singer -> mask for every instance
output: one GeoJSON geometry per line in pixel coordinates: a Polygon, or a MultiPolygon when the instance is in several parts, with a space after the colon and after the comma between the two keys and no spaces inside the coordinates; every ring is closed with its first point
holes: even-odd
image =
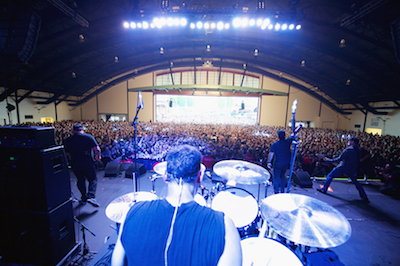
{"type": "Polygon", "coordinates": [[[181,145],[170,151],[167,156],[167,169],[164,179],[168,186],[168,193],[166,198],[157,200],[140,202],[134,204],[128,213],[125,221],[121,224],[118,239],[112,257],[112,266],[129,265],[196,265],[200,266],[209,265],[242,265],[240,240],[238,232],[231,219],[220,212],[201,206],[193,200],[204,173],[200,172],[201,158],[201,153],[194,147],[187,145],[181,145]]]}

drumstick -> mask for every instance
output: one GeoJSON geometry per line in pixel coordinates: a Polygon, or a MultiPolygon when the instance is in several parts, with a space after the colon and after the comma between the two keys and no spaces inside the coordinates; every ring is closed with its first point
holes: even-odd
{"type": "Polygon", "coordinates": [[[267,228],[267,224],[268,223],[264,222],[261,229],[259,233],[259,236],[257,237],[264,238],[265,236],[265,235],[267,228]]]}

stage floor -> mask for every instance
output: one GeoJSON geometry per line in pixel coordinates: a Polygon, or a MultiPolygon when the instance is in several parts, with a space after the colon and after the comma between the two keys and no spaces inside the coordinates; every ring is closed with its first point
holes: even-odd
{"type": "MultiPolygon", "coordinates": [[[[312,197],[327,203],[342,213],[350,223],[352,231],[351,236],[347,242],[330,250],[337,254],[341,262],[346,266],[385,265],[400,265],[400,253],[398,249],[400,242],[400,200],[382,194],[378,191],[379,187],[376,183],[362,184],[371,202],[367,204],[359,202],[359,195],[354,185],[346,180],[334,180],[331,185],[332,191],[326,195],[318,192],[313,188],[301,188],[292,181],[290,193],[295,193],[312,197]]],[[[125,178],[124,171],[117,177],[104,177],[104,171],[97,171],[98,185],[96,199],[101,205],[98,209],[88,204],[81,206],[77,202],[73,202],[74,214],[94,235],[85,230],[86,243],[92,258],[79,264],[86,264],[94,265],[101,260],[106,261],[112,250],[112,246],[116,233],[116,223],[108,218],[105,213],[107,206],[114,200],[121,196],[134,191],[133,179],[125,178]]],[[[261,201],[265,196],[265,191],[268,197],[273,194],[272,186],[266,190],[264,186],[259,189],[259,185],[238,185],[238,187],[243,188],[261,201]]],[[[155,173],[149,170],[138,178],[138,191],[145,191],[150,192],[152,188],[152,183],[149,178],[155,173]]],[[[163,198],[166,194],[166,186],[162,179],[156,179],[155,184],[156,195],[163,198]]],[[[71,188],[75,197],[80,198],[80,194],[76,187],[76,180],[71,170],[71,188]]],[[[79,224],[75,222],[76,239],[83,244],[83,239],[79,224]]],[[[216,184],[206,177],[202,185],[210,191],[216,184]]],[[[313,180],[314,187],[320,187],[325,180],[313,180]]]]}

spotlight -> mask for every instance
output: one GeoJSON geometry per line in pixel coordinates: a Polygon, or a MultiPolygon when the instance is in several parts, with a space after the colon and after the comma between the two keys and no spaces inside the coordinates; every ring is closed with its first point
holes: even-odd
{"type": "Polygon", "coordinates": [[[142,28],[142,23],[137,23],[137,27],[140,28],[142,28]]]}
{"type": "Polygon", "coordinates": [[[230,28],[230,24],[229,23],[225,23],[224,27],[225,29],[229,29],[230,28]]]}
{"type": "Polygon", "coordinates": [[[250,19],[249,22],[249,26],[253,27],[256,23],[255,19],[250,19]]]}
{"type": "Polygon", "coordinates": [[[273,24],[269,24],[268,27],[269,30],[272,30],[274,28],[273,24]]]}
{"type": "Polygon", "coordinates": [[[129,23],[125,21],[123,24],[123,27],[127,29],[129,28],[129,23]]]}
{"type": "Polygon", "coordinates": [[[248,19],[247,18],[243,18],[241,21],[240,25],[243,27],[247,27],[249,23],[248,19]]]}
{"type": "Polygon", "coordinates": [[[210,52],[210,45],[207,45],[206,48],[207,52],[210,52]]]}
{"type": "Polygon", "coordinates": [[[258,49],[255,49],[254,52],[254,56],[258,56],[258,49]]]}
{"type": "Polygon", "coordinates": [[[339,46],[341,48],[347,47],[346,46],[346,44],[345,39],[341,39],[339,46]]]}
{"type": "Polygon", "coordinates": [[[180,19],[179,18],[175,18],[173,21],[174,26],[179,26],[180,24],[180,19]]]}
{"type": "Polygon", "coordinates": [[[156,17],[153,21],[154,25],[158,28],[161,28],[162,26],[162,24],[161,19],[157,18],[156,17]]]}
{"type": "Polygon", "coordinates": [[[289,30],[293,30],[295,26],[293,25],[295,24],[290,24],[289,26],[289,30]]]}
{"type": "Polygon", "coordinates": [[[260,17],[258,20],[257,18],[256,24],[259,28],[263,23],[263,21],[260,17]]]}
{"type": "Polygon", "coordinates": [[[296,30],[300,30],[301,29],[301,25],[299,23],[296,27],[296,30]]]}
{"type": "Polygon", "coordinates": [[[281,26],[279,23],[276,23],[274,28],[275,28],[276,31],[280,30],[281,26]]]}
{"type": "Polygon", "coordinates": [[[134,29],[136,28],[136,23],[135,22],[131,22],[130,25],[131,28],[134,29]]]}
{"type": "Polygon", "coordinates": [[[164,53],[164,48],[162,46],[160,49],[160,54],[163,55],[164,53]]]}
{"type": "Polygon", "coordinates": [[[211,26],[211,29],[215,29],[216,27],[216,23],[214,22],[212,22],[210,26],[211,26]]]}
{"type": "Polygon", "coordinates": [[[203,23],[199,21],[199,22],[196,23],[196,27],[199,29],[201,29],[203,27],[203,23]]]}
{"type": "Polygon", "coordinates": [[[190,28],[193,29],[196,27],[194,23],[192,23],[194,22],[190,23],[190,28]]]}
{"type": "Polygon", "coordinates": [[[209,22],[205,22],[204,24],[204,28],[207,29],[211,28],[210,27],[210,26],[209,22]]]}
{"type": "Polygon", "coordinates": [[[239,18],[235,18],[232,23],[233,27],[236,28],[240,27],[241,25],[241,19],[239,18]]]}
{"type": "Polygon", "coordinates": [[[186,18],[181,18],[180,20],[180,24],[183,28],[184,27],[187,25],[187,21],[186,18]]]}
{"type": "Polygon", "coordinates": [[[220,22],[217,23],[217,28],[218,30],[222,30],[224,27],[224,23],[220,21],[220,22]]]}
{"type": "Polygon", "coordinates": [[[285,23],[284,23],[281,28],[282,30],[286,30],[288,27],[289,26],[285,23]]]}
{"type": "Polygon", "coordinates": [[[301,67],[305,67],[306,61],[303,59],[301,62],[301,67]]]}
{"type": "Polygon", "coordinates": [[[148,22],[145,21],[141,24],[143,25],[143,29],[148,29],[149,27],[149,26],[148,22]]]}
{"type": "Polygon", "coordinates": [[[174,22],[175,21],[171,18],[168,18],[166,22],[168,27],[169,25],[170,27],[173,26],[174,22]]]}
{"type": "Polygon", "coordinates": [[[167,22],[167,21],[164,17],[160,19],[161,26],[165,26],[167,22]]]}

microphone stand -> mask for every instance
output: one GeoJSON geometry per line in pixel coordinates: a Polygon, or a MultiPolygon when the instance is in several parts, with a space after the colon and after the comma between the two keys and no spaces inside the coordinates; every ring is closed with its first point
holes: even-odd
{"type": "Polygon", "coordinates": [[[89,253],[89,249],[87,243],[86,244],[85,230],[86,230],[94,236],[96,236],[93,232],[88,229],[83,223],[74,216],[74,220],[80,225],[82,233],[83,243],[83,256],[87,255],[89,253]]]}
{"type": "MultiPolygon", "coordinates": [[[[136,111],[135,117],[132,123],[132,124],[134,128],[134,163],[135,169],[133,179],[133,192],[139,192],[138,191],[138,172],[137,153],[137,130],[137,126],[138,122],[137,121],[139,112],[141,108],[140,104],[138,104],[136,111]]],[[[135,193],[134,193],[134,195],[137,194],[135,193]]],[[[133,197],[135,198],[135,196],[133,197]]]]}
{"type": "Polygon", "coordinates": [[[290,167],[289,178],[287,186],[287,190],[286,193],[289,193],[290,191],[290,187],[293,171],[294,166],[297,153],[297,149],[298,145],[296,133],[295,123],[296,121],[295,117],[297,106],[297,99],[295,99],[292,106],[292,116],[293,114],[292,121],[292,130],[293,134],[292,149],[291,160],[290,167]]]}

